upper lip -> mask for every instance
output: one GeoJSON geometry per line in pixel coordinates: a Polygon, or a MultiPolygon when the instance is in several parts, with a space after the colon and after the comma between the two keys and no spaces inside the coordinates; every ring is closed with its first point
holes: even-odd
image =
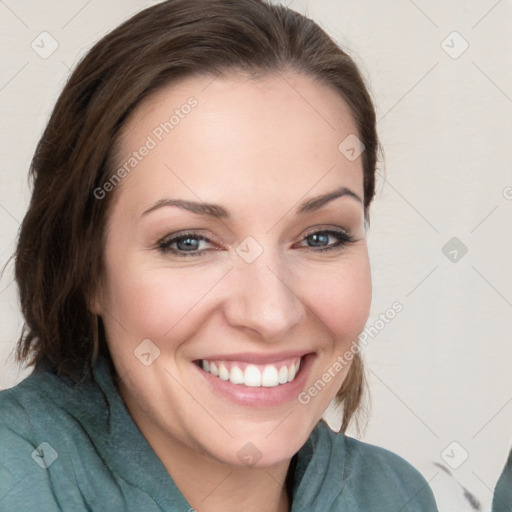
{"type": "Polygon", "coordinates": [[[216,354],[204,357],[199,360],[205,359],[209,361],[234,361],[245,362],[255,364],[271,364],[285,359],[301,357],[313,352],[310,350],[304,350],[300,351],[294,350],[292,351],[286,351],[270,354],[244,353],[216,354]]]}

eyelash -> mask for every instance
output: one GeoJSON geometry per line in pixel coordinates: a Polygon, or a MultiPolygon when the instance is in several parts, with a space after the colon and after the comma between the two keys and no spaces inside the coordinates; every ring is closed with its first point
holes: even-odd
{"type": "MultiPolygon", "coordinates": [[[[195,239],[212,243],[209,239],[195,232],[187,232],[169,239],[162,239],[157,244],[157,248],[161,253],[166,254],[171,253],[179,257],[188,257],[200,255],[207,251],[207,249],[192,251],[179,251],[170,248],[171,245],[182,240],[191,239],[195,239]]],[[[301,247],[318,252],[333,251],[331,250],[340,249],[347,245],[356,241],[351,235],[341,230],[330,230],[318,230],[307,233],[303,238],[301,242],[316,234],[325,234],[333,236],[338,240],[335,244],[325,247],[316,248],[314,247],[301,247]]]]}

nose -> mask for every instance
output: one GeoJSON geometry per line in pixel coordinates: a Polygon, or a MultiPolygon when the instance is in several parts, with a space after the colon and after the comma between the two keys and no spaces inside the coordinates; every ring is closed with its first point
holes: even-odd
{"type": "Polygon", "coordinates": [[[259,337],[269,340],[280,340],[295,326],[301,323],[306,316],[306,309],[304,304],[297,294],[297,283],[285,269],[285,264],[279,262],[277,258],[266,257],[264,252],[256,261],[249,263],[238,261],[231,273],[231,278],[229,298],[225,306],[225,316],[230,325],[255,331],[259,337]]]}

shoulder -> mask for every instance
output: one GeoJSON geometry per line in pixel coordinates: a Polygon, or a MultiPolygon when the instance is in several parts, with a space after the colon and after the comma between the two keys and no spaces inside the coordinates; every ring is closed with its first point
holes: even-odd
{"type": "Polygon", "coordinates": [[[36,371],[12,388],[0,392],[0,509],[7,512],[28,510],[61,511],[61,496],[66,494],[66,506],[78,511],[86,509],[81,493],[69,491],[78,488],[77,475],[81,469],[77,464],[76,451],[90,460],[94,449],[90,439],[90,426],[103,417],[98,395],[91,384],[73,386],[67,381],[48,371],[36,371]]]}
{"type": "Polygon", "coordinates": [[[34,427],[34,420],[40,420],[40,413],[52,406],[52,401],[48,393],[50,385],[49,376],[46,372],[34,372],[15,386],[5,390],[0,391],[0,427],[13,429],[21,435],[29,436],[34,427]]]}
{"type": "Polygon", "coordinates": [[[0,427],[9,429],[16,432],[20,437],[31,438],[42,432],[52,431],[57,424],[62,425],[62,420],[69,420],[71,410],[79,403],[92,398],[92,385],[73,386],[71,382],[48,371],[36,371],[12,388],[0,391],[0,427]]]}
{"type": "Polygon", "coordinates": [[[429,489],[428,485],[421,473],[402,457],[384,448],[366,443],[349,437],[344,436],[344,441],[346,448],[346,471],[360,472],[386,484],[392,484],[398,491],[405,492],[412,490],[417,491],[421,490],[422,488],[429,489]],[[386,478],[381,478],[384,473],[386,478]]]}
{"type": "Polygon", "coordinates": [[[345,472],[363,471],[368,475],[378,474],[384,469],[388,470],[394,475],[400,475],[406,480],[419,481],[426,482],[419,472],[408,462],[400,456],[382,447],[363,442],[348,436],[342,432],[338,433],[332,430],[325,421],[320,421],[314,432],[316,435],[316,442],[318,446],[329,447],[333,453],[342,454],[344,460],[345,472]]]}
{"type": "Polygon", "coordinates": [[[398,455],[384,448],[366,443],[333,431],[325,422],[321,421],[316,430],[318,446],[322,445],[330,450],[333,458],[332,463],[342,468],[340,493],[339,497],[340,503],[349,503],[361,510],[377,510],[381,512],[395,510],[408,511],[437,512],[437,508],[433,494],[424,477],[408,462],[398,455]]]}
{"type": "Polygon", "coordinates": [[[68,378],[59,376],[49,369],[36,370],[14,387],[0,391],[0,426],[11,427],[22,436],[32,433],[53,431],[57,425],[76,429],[80,426],[96,426],[107,414],[108,401],[102,388],[107,389],[107,393],[112,394],[110,388],[103,383],[108,380],[106,364],[99,362],[93,377],[102,381],[103,385],[91,378],[87,378],[78,383],[74,383],[68,378]]]}
{"type": "Polygon", "coordinates": [[[12,388],[0,392],[0,502],[2,510],[10,511],[36,509],[43,503],[47,506],[47,510],[58,510],[58,505],[53,499],[48,472],[41,470],[50,465],[55,457],[55,453],[48,443],[43,445],[43,439],[38,433],[41,429],[40,423],[45,421],[45,417],[51,417],[48,410],[51,403],[45,395],[47,380],[45,374],[34,373],[12,388]],[[45,409],[47,414],[41,414],[45,409]]]}

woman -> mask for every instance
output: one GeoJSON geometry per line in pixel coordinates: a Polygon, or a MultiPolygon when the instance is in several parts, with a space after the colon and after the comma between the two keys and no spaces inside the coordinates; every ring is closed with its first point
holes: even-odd
{"type": "Polygon", "coordinates": [[[365,234],[373,195],[378,143],[373,105],[355,64],[316,24],[291,10],[255,0],[169,0],[137,14],[97,43],[73,72],[56,105],[33,159],[34,194],[19,235],[15,269],[26,326],[18,347],[19,360],[34,363],[34,373],[19,385],[1,393],[2,465],[1,484],[2,510],[339,511],[437,511],[433,495],[422,476],[399,456],[343,435],[360,404],[363,387],[363,368],[356,341],[368,317],[371,298],[370,270],[365,234]],[[321,418],[332,399],[343,406],[342,432],[335,434],[321,418]]]}

